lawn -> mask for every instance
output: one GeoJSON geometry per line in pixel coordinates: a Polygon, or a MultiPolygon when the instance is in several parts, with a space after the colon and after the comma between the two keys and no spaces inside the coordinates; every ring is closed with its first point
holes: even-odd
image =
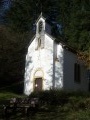
{"type": "MultiPolygon", "coordinates": [[[[42,101],[47,104],[45,104],[41,105],[47,110],[40,110],[33,114],[29,115],[29,117],[25,116],[24,115],[20,113],[19,115],[19,113],[15,115],[9,116],[11,117],[7,120],[21,120],[19,119],[24,120],[90,120],[90,94],[84,93],[80,93],[82,92],[78,93],[72,92],[73,93],[68,93],[60,91],[56,92],[57,91],[53,92],[51,91],[47,91],[45,92],[40,93],[36,94],[32,94],[32,95],[28,97],[35,97],[35,96],[40,98],[41,101],[42,99],[42,101]]],[[[5,90],[0,92],[0,120],[4,120],[2,118],[2,105],[7,103],[6,102],[6,101],[13,97],[20,97],[18,98],[26,97],[26,96],[18,94],[11,92],[5,91],[5,90]]]]}

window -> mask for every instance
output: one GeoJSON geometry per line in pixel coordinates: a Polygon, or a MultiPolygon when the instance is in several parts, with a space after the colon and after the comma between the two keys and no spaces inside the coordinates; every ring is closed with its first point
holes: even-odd
{"type": "Polygon", "coordinates": [[[39,23],[38,29],[39,33],[42,31],[43,26],[43,22],[41,20],[39,23]]]}
{"type": "Polygon", "coordinates": [[[35,50],[37,50],[41,48],[42,50],[44,47],[44,37],[41,38],[41,37],[37,38],[36,37],[35,46],[35,50]]]}
{"type": "Polygon", "coordinates": [[[90,82],[90,69],[88,69],[87,72],[87,78],[90,82]]]}
{"type": "Polygon", "coordinates": [[[41,38],[38,38],[38,48],[42,47],[41,46],[41,38]]]}
{"type": "Polygon", "coordinates": [[[80,83],[81,79],[80,81],[80,65],[77,63],[75,63],[74,66],[74,81],[78,83],[80,83]]]}
{"type": "Polygon", "coordinates": [[[57,46],[55,42],[54,51],[55,61],[59,62],[59,58],[57,52],[57,46]]]}

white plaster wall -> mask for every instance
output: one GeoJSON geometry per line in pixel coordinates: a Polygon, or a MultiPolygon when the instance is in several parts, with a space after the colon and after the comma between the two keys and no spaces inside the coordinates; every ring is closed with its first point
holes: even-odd
{"type": "MultiPolygon", "coordinates": [[[[59,45],[61,44],[57,45],[57,60],[55,57],[55,88],[60,89],[63,87],[63,49],[61,45],[59,45]]],[[[56,55],[55,54],[55,56],[56,56],[56,55]]]]}
{"type": "Polygon", "coordinates": [[[87,91],[88,89],[88,82],[86,78],[85,72],[86,74],[85,70],[86,72],[86,69],[83,64],[79,61],[78,60],[76,55],[69,51],[65,49],[64,50],[64,65],[63,63],[64,66],[63,71],[64,75],[63,73],[64,78],[62,79],[64,79],[63,88],[65,90],[70,90],[77,91],[78,90],[83,91],[87,91]],[[79,62],[81,70],[81,82],[79,83],[75,82],[74,79],[74,63],[77,63],[75,62],[79,62]]]}
{"type": "Polygon", "coordinates": [[[43,90],[50,89],[52,87],[52,83],[53,69],[53,40],[47,35],[45,35],[45,42],[44,46],[45,45],[43,49],[35,50],[35,40],[36,38],[34,39],[28,48],[28,51],[26,57],[26,61],[25,74],[24,89],[24,93],[28,95],[33,91],[34,74],[38,69],[41,69],[42,70],[44,74],[43,79],[44,79],[43,82],[43,90]]]}
{"type": "MultiPolygon", "coordinates": [[[[64,89],[68,90],[66,89],[70,90],[74,90],[75,89],[74,86],[74,63],[78,62],[77,61],[76,55],[69,51],[64,49],[64,70],[63,68],[64,76],[64,89]]],[[[79,87],[78,83],[76,87],[79,88],[79,87]]]]}
{"type": "Polygon", "coordinates": [[[45,57],[43,61],[44,63],[45,77],[45,89],[49,89],[52,88],[53,72],[53,40],[47,35],[45,35],[45,53],[44,57],[45,57]]]}
{"type": "Polygon", "coordinates": [[[35,43],[35,38],[33,42],[32,40],[32,42],[28,49],[26,57],[25,71],[24,80],[24,92],[27,96],[28,95],[32,92],[33,88],[33,84],[32,86],[33,82],[31,78],[32,76],[32,74],[31,74],[34,68],[34,62],[33,61],[34,57],[33,59],[33,54],[35,50],[34,51],[35,45],[34,41],[35,43]]]}

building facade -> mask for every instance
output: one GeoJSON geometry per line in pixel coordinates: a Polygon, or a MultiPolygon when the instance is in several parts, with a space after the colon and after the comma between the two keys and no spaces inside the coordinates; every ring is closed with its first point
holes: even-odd
{"type": "Polygon", "coordinates": [[[51,35],[52,29],[52,27],[47,23],[45,18],[44,18],[41,14],[36,22],[36,33],[34,37],[32,39],[28,48],[26,59],[24,83],[24,93],[27,95],[34,91],[38,91],[45,90],[54,89],[73,90],[73,91],[77,90],[84,91],[88,91],[88,81],[86,75],[86,69],[82,62],[78,60],[78,58],[75,50],[74,50],[61,41],[60,43],[56,43],[56,39],[51,35]]]}

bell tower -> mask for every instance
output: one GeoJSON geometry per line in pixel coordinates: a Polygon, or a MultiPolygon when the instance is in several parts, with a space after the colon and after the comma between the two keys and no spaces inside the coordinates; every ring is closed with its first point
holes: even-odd
{"type": "Polygon", "coordinates": [[[46,20],[42,15],[42,13],[41,13],[36,22],[36,48],[34,49],[39,49],[39,48],[43,49],[44,47],[45,37],[45,33],[49,34],[50,36],[51,34],[51,27],[46,21],[46,20]]]}
{"type": "Polygon", "coordinates": [[[36,49],[35,47],[36,51],[38,49],[43,49],[44,47],[45,33],[45,19],[42,15],[42,12],[41,14],[37,20],[36,23],[36,49]]]}

